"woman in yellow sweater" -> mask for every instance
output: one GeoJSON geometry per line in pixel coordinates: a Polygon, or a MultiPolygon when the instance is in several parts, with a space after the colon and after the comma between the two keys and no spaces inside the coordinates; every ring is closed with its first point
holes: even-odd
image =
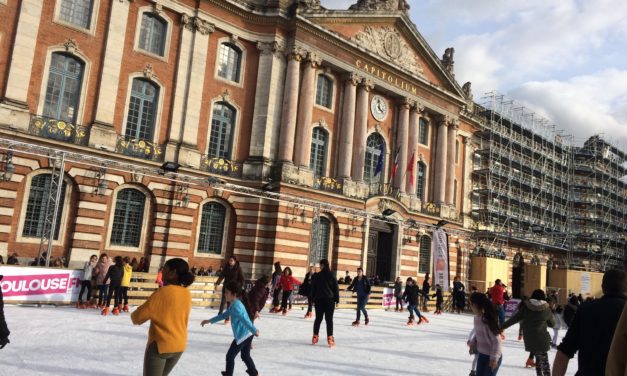
{"type": "Polygon", "coordinates": [[[151,321],[144,361],[143,376],[166,376],[171,372],[185,350],[187,339],[187,329],[192,300],[191,295],[187,287],[193,283],[194,277],[190,271],[188,263],[179,257],[167,261],[163,268],[163,276],[164,286],[152,294],[147,301],[131,314],[131,320],[136,325],[140,325],[149,320],[151,321]]]}

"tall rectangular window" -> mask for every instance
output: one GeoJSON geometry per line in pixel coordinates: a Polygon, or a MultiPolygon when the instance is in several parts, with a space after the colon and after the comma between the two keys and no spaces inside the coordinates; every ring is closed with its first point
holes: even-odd
{"type": "Polygon", "coordinates": [[[225,226],[226,214],[226,208],[220,204],[215,202],[211,202],[203,205],[202,212],[198,248],[198,253],[222,254],[222,249],[223,235],[225,226]]]}
{"type": "Polygon", "coordinates": [[[332,108],[332,100],[333,92],[332,94],[333,86],[333,81],[321,73],[318,77],[316,96],[316,104],[328,108],[332,108]]]}
{"type": "Polygon", "coordinates": [[[431,240],[428,236],[424,235],[420,237],[419,258],[419,273],[430,273],[431,255],[431,240]]]}
{"type": "Polygon", "coordinates": [[[139,39],[139,48],[156,55],[163,56],[165,55],[165,48],[167,33],[167,23],[157,15],[150,13],[143,13],[142,17],[140,34],[139,39]]]}
{"type": "Polygon", "coordinates": [[[225,43],[221,43],[219,51],[219,65],[218,76],[234,82],[239,82],[240,80],[242,53],[240,49],[231,44],[225,43]]]}
{"type": "Polygon", "coordinates": [[[62,121],[72,123],[76,122],[78,110],[82,80],[83,66],[82,62],[69,55],[58,53],[53,53],[51,57],[51,61],[44,105],[43,116],[62,121]]]}
{"type": "Polygon", "coordinates": [[[86,29],[90,29],[93,0],[62,0],[60,6],[59,19],[66,22],[86,29]]]}
{"type": "Polygon", "coordinates": [[[150,82],[142,79],[134,79],[133,81],[126,126],[125,136],[130,138],[152,142],[153,140],[156,114],[158,93],[158,87],[150,82]]]}
{"type": "Polygon", "coordinates": [[[316,176],[319,177],[325,176],[326,164],[327,135],[321,127],[317,127],[313,129],[311,149],[310,160],[310,167],[316,176]]]}
{"type": "Polygon", "coordinates": [[[419,143],[428,146],[429,142],[429,125],[426,119],[422,118],[420,118],[419,123],[419,143]]]}
{"type": "Polygon", "coordinates": [[[231,159],[231,152],[233,141],[233,130],[235,126],[235,118],[236,114],[235,109],[225,102],[219,102],[214,105],[213,116],[211,122],[211,127],[208,152],[208,157],[213,158],[220,158],[231,159]]]}
{"type": "MultiPolygon", "coordinates": [[[[40,174],[32,177],[28,198],[22,234],[23,237],[41,237],[43,232],[46,215],[46,206],[48,203],[48,197],[51,187],[51,174],[40,174]]],[[[62,213],[65,207],[64,202],[66,189],[66,185],[64,181],[62,188],[61,196],[57,216],[57,223],[53,239],[58,241],[61,224],[62,213]]],[[[54,210],[53,205],[48,208],[49,211],[54,210]]]]}

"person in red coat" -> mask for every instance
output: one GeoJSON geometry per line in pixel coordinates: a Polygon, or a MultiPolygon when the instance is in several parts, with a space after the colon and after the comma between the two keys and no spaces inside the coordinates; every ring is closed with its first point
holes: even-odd
{"type": "Polygon", "coordinates": [[[279,282],[279,286],[283,292],[281,306],[281,310],[283,315],[287,315],[287,306],[289,299],[291,296],[295,285],[301,286],[301,282],[292,276],[291,268],[287,267],[283,270],[283,274],[279,282]]]}
{"type": "Polygon", "coordinates": [[[495,284],[490,291],[490,295],[492,302],[497,306],[499,320],[499,324],[502,328],[505,320],[504,299],[505,288],[500,279],[496,279],[495,284]]]}

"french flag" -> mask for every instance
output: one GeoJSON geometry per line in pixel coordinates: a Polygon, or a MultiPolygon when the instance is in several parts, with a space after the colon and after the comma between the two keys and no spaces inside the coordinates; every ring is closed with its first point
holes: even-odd
{"type": "Polygon", "coordinates": [[[391,178],[390,180],[393,180],[395,177],[397,173],[398,165],[398,159],[400,151],[400,147],[396,150],[395,154],[394,163],[391,178]]]}

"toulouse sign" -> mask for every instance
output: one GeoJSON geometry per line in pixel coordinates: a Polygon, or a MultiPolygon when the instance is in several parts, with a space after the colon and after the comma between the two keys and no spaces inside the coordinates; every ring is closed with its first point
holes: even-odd
{"type": "Polygon", "coordinates": [[[43,268],[20,267],[4,266],[0,268],[0,274],[5,276],[0,283],[5,302],[16,301],[50,302],[69,303],[77,300],[78,293],[80,289],[80,278],[83,272],[79,270],[47,269],[43,268]]]}

